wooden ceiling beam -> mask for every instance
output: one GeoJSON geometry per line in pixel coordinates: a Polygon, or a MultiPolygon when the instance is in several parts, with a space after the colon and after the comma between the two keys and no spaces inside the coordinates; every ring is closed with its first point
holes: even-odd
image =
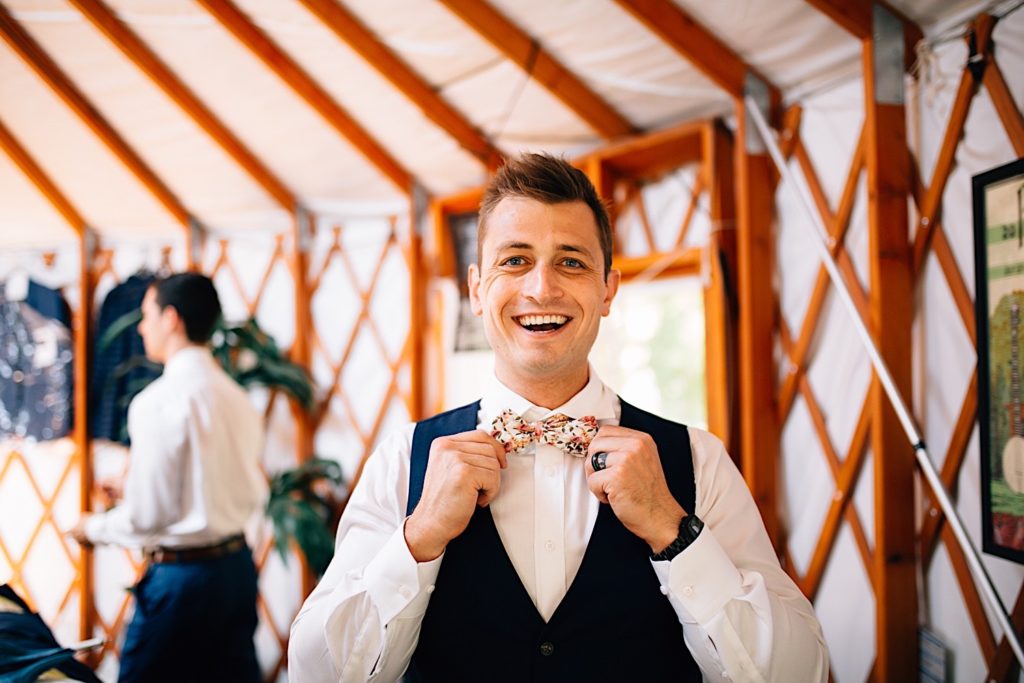
{"type": "Polygon", "coordinates": [[[82,215],[23,146],[19,142],[11,131],[0,120],[0,146],[26,176],[79,236],[84,235],[87,229],[87,223],[82,215]]]}
{"type": "Polygon", "coordinates": [[[281,207],[291,213],[297,206],[296,196],[243,142],[232,133],[141,39],[100,0],[71,0],[72,4],[154,83],[172,100],[259,184],[281,207]]]}
{"type": "Polygon", "coordinates": [[[441,0],[442,4],[526,72],[603,137],[607,139],[613,139],[636,133],[637,129],[628,120],[522,29],[483,0],[441,0]]]}
{"type": "Polygon", "coordinates": [[[0,5],[0,34],[10,46],[78,116],[149,191],[157,200],[190,234],[191,215],[179,199],[107,121],[44,50],[10,14],[4,6],[0,5]]]}
{"type": "Polygon", "coordinates": [[[201,5],[296,93],[314,109],[340,134],[345,138],[372,164],[404,194],[410,193],[414,183],[413,175],[321,87],[317,82],[232,3],[228,0],[197,0],[201,5]]]}
{"type": "Polygon", "coordinates": [[[915,45],[924,37],[920,27],[911,19],[887,2],[876,0],[805,0],[808,4],[827,16],[837,24],[855,37],[861,40],[871,39],[873,34],[873,8],[876,4],[891,13],[903,23],[905,47],[905,69],[909,71],[916,56],[915,45]]]}
{"type": "Polygon", "coordinates": [[[670,0],[616,0],[616,2],[717,85],[735,98],[743,98],[747,74],[752,74],[767,85],[772,102],[779,101],[779,90],[763,75],[744,61],[738,54],[685,11],[670,0]]]}
{"type": "Polygon", "coordinates": [[[354,14],[334,0],[299,0],[302,4],[339,38],[360,55],[372,67],[388,80],[422,111],[425,116],[455,139],[460,146],[491,170],[495,170],[501,165],[503,156],[487,137],[460,112],[439,95],[436,89],[415,72],[413,68],[385,44],[354,14]]]}

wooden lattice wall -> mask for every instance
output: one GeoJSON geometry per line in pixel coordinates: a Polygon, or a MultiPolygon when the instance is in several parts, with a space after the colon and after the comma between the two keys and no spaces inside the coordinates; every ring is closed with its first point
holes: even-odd
{"type": "MultiPolygon", "coordinates": [[[[849,442],[835,443],[829,427],[830,416],[808,376],[815,359],[816,340],[824,334],[823,308],[832,286],[823,267],[819,267],[797,331],[789,328],[786,316],[777,313],[777,337],[785,360],[776,395],[777,420],[783,430],[794,418],[794,404],[799,400],[806,409],[817,445],[791,457],[813,457],[819,450],[835,485],[805,570],[798,572],[788,544],[783,547],[788,567],[804,592],[814,600],[818,595],[827,571],[851,572],[834,568],[837,539],[844,530],[850,533],[864,574],[876,597],[876,610],[891,609],[898,601],[886,600],[878,585],[893,579],[879,574],[890,570],[878,555],[883,552],[877,545],[879,530],[892,523],[891,514],[878,499],[885,495],[863,470],[868,455],[873,451],[878,475],[878,454],[871,435],[877,428],[878,388],[868,391],[862,402],[837,404],[831,396],[831,407],[858,412],[849,442]],[[874,529],[867,529],[853,501],[859,486],[875,488],[874,529]]],[[[928,258],[936,262],[959,317],[947,324],[961,326],[965,335],[975,344],[974,304],[942,221],[942,204],[972,103],[982,88],[990,98],[1016,156],[1024,155],[1024,120],[999,67],[991,38],[995,20],[984,13],[972,23],[965,39],[975,50],[961,72],[958,90],[930,178],[924,180],[910,151],[910,200],[917,225],[911,232],[909,257],[912,286],[920,287],[928,258]]],[[[785,112],[781,137],[783,151],[808,185],[824,225],[828,228],[830,249],[861,317],[874,328],[873,290],[879,283],[866,286],[858,275],[847,239],[859,186],[872,185],[867,176],[866,118],[846,167],[846,179],[837,202],[830,202],[801,135],[802,108],[796,104],[785,112]]],[[[916,542],[909,556],[918,560],[921,577],[927,574],[939,546],[945,549],[961,593],[936,599],[962,599],[987,670],[985,681],[1015,681],[1015,662],[1004,638],[997,637],[964,556],[929,489],[922,482],[926,508],[916,524],[916,542]]],[[[892,676],[894,658],[916,658],[918,614],[916,607],[888,617],[880,610],[875,633],[877,658],[867,676],[867,681],[904,680],[892,676]],[[879,668],[883,656],[887,661],[886,668],[879,668]]],[[[958,403],[957,418],[949,425],[946,452],[930,454],[941,466],[941,476],[946,488],[955,494],[962,474],[977,411],[977,376],[974,370],[958,403]]],[[[1013,623],[1024,626],[1024,590],[1013,603],[1013,623]]],[[[908,463],[913,459],[908,445],[885,456],[908,463]]],[[[909,331],[915,317],[912,310],[900,322],[909,331]]],[[[912,488],[903,491],[913,501],[912,488]]],[[[956,230],[971,229],[959,224],[956,230]]]]}

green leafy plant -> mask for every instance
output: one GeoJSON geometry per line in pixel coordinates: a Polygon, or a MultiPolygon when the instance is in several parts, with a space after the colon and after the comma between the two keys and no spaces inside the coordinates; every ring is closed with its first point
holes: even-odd
{"type": "Polygon", "coordinates": [[[296,400],[305,410],[310,411],[314,406],[314,393],[312,380],[306,370],[289,359],[281,351],[272,337],[261,329],[253,317],[243,323],[231,325],[219,323],[211,339],[213,356],[218,360],[226,372],[242,386],[247,388],[258,385],[282,391],[296,400]]]}
{"type": "Polygon", "coordinates": [[[336,462],[314,457],[296,468],[286,470],[274,476],[270,483],[270,494],[266,510],[275,530],[275,547],[286,563],[289,544],[293,540],[302,551],[310,568],[318,576],[322,575],[333,557],[334,547],[334,537],[330,532],[336,504],[329,485],[339,486],[343,480],[340,465],[336,462]]]}

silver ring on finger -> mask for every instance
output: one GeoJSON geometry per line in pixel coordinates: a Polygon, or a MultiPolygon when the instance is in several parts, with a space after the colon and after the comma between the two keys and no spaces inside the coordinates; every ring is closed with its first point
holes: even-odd
{"type": "Polygon", "coordinates": [[[591,464],[594,471],[601,471],[607,468],[607,461],[608,453],[601,451],[593,454],[591,458],[591,464]]]}

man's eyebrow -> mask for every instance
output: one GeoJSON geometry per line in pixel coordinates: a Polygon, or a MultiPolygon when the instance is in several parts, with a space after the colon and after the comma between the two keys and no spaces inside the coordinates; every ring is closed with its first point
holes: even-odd
{"type": "MultiPolygon", "coordinates": [[[[534,246],[526,242],[516,241],[508,241],[498,245],[496,251],[500,253],[509,250],[531,250],[534,246]]],[[[572,244],[562,244],[557,246],[557,251],[564,252],[577,253],[589,257],[593,257],[592,253],[584,247],[572,244]]]]}
{"type": "Polygon", "coordinates": [[[512,241],[508,241],[500,244],[496,247],[498,251],[502,251],[510,249],[530,249],[531,245],[527,243],[523,242],[512,241]]]}

